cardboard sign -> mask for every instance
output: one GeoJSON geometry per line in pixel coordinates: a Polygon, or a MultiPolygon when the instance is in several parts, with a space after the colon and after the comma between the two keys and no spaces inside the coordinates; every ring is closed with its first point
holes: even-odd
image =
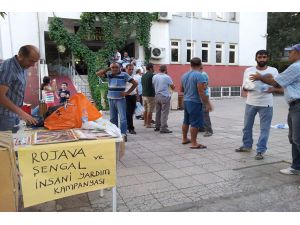
{"type": "Polygon", "coordinates": [[[115,141],[111,139],[105,140],[85,141],[64,143],[33,146],[19,148],[19,158],[20,170],[23,175],[21,179],[24,203],[24,207],[26,207],[53,200],[69,196],[105,188],[116,186],[116,156],[115,141]]]}
{"type": "Polygon", "coordinates": [[[0,132],[0,212],[5,212],[18,211],[18,182],[16,164],[15,153],[13,147],[13,138],[11,132],[0,132]]]}

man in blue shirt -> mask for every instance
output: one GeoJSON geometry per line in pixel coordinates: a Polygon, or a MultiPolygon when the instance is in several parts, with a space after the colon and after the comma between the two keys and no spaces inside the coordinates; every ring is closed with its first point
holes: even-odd
{"type": "Polygon", "coordinates": [[[118,127],[118,115],[120,118],[120,129],[125,141],[127,141],[127,136],[126,134],[127,130],[126,107],[126,103],[125,96],[129,95],[132,91],[136,88],[137,84],[135,80],[125,72],[120,72],[120,67],[118,63],[115,62],[110,65],[110,67],[104,70],[101,70],[96,73],[99,76],[103,77],[106,75],[108,79],[108,96],[110,111],[110,121],[118,127]],[[125,91],[126,86],[126,82],[132,83],[131,88],[127,91],[125,91]],[[111,73],[107,73],[110,69],[111,73]]]}
{"type": "Polygon", "coordinates": [[[191,143],[190,148],[195,149],[206,148],[206,146],[197,143],[197,136],[199,127],[203,127],[203,123],[202,104],[206,105],[205,106],[206,110],[211,111],[212,107],[209,101],[208,96],[206,96],[205,91],[207,87],[205,77],[200,71],[201,65],[202,67],[201,59],[197,57],[191,59],[191,68],[192,70],[188,72],[182,77],[181,82],[181,90],[184,94],[184,119],[182,127],[183,138],[182,139],[182,144],[186,144],[191,143]],[[187,136],[189,129],[189,125],[190,127],[191,139],[188,139],[187,136]]]}
{"type": "Polygon", "coordinates": [[[291,175],[300,175],[300,44],[297,44],[292,47],[285,50],[289,50],[289,61],[293,63],[284,71],[274,78],[270,76],[263,76],[257,73],[250,75],[250,80],[254,81],[259,80],[276,88],[284,88],[284,93],[286,100],[289,105],[288,121],[289,129],[289,140],[292,145],[292,157],[293,159],[291,167],[284,169],[280,170],[281,173],[291,175]]]}
{"type": "Polygon", "coordinates": [[[5,131],[10,130],[17,133],[19,118],[20,118],[30,124],[36,124],[37,122],[33,117],[25,112],[20,108],[23,104],[27,75],[27,69],[35,65],[38,61],[40,57],[39,50],[34,46],[30,45],[26,45],[21,47],[17,55],[11,58],[4,61],[0,64],[0,131],[5,131]]]}

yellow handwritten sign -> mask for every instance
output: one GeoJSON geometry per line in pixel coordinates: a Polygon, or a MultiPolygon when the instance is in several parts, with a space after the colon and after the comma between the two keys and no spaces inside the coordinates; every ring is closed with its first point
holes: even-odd
{"type": "Polygon", "coordinates": [[[21,178],[24,206],[27,207],[49,201],[77,194],[115,186],[116,182],[116,153],[114,140],[95,140],[93,141],[86,141],[63,143],[58,144],[38,145],[27,147],[23,147],[18,149],[20,171],[23,175],[21,178]]]}

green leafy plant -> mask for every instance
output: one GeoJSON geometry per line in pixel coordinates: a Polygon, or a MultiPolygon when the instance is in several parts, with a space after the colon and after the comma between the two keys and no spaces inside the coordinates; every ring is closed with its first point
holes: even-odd
{"type": "Polygon", "coordinates": [[[135,32],[136,38],[140,45],[144,47],[145,51],[145,61],[148,62],[150,58],[149,49],[151,22],[158,19],[158,13],[136,12],[85,12],[81,14],[79,31],[76,34],[70,33],[64,27],[62,19],[56,17],[50,22],[49,29],[49,35],[51,39],[55,41],[57,45],[62,45],[69,49],[75,56],[84,60],[88,68],[88,80],[92,95],[99,109],[108,109],[107,92],[108,88],[106,83],[99,85],[98,78],[95,74],[97,70],[106,66],[107,59],[112,56],[115,50],[123,48],[126,44],[126,42],[131,35],[135,32]],[[96,34],[96,24],[100,24],[103,37],[104,47],[98,51],[94,52],[81,42],[96,34]],[[102,97],[104,100],[100,101],[102,97]]]}

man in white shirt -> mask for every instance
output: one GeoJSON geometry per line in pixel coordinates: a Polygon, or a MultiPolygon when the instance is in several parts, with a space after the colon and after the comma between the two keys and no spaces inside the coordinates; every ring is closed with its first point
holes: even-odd
{"type": "MultiPolygon", "coordinates": [[[[133,123],[133,115],[135,110],[136,104],[137,94],[136,87],[130,94],[125,97],[126,99],[126,109],[127,127],[130,134],[136,134],[135,129],[133,123]]],[[[130,76],[132,77],[134,66],[133,64],[127,64],[126,67],[126,73],[130,76]]],[[[127,91],[134,85],[131,83],[127,82],[126,85],[125,91],[127,91]]]]}
{"type": "Polygon", "coordinates": [[[277,92],[281,91],[277,89],[260,81],[250,81],[249,76],[253,74],[259,73],[263,76],[271,76],[276,77],[278,73],[277,69],[269,66],[267,66],[268,60],[268,52],[265,50],[259,50],[256,54],[255,59],[258,64],[256,66],[247,68],[244,73],[243,86],[243,90],[248,91],[247,96],[245,112],[244,119],[243,140],[243,144],[240,148],[236,149],[236,152],[248,152],[252,150],[253,139],[252,130],[256,114],[258,113],[260,118],[260,135],[257,144],[256,153],[255,159],[260,160],[264,158],[264,154],[267,150],[267,142],[269,137],[270,127],[272,119],[273,113],[273,92],[277,92]]]}

